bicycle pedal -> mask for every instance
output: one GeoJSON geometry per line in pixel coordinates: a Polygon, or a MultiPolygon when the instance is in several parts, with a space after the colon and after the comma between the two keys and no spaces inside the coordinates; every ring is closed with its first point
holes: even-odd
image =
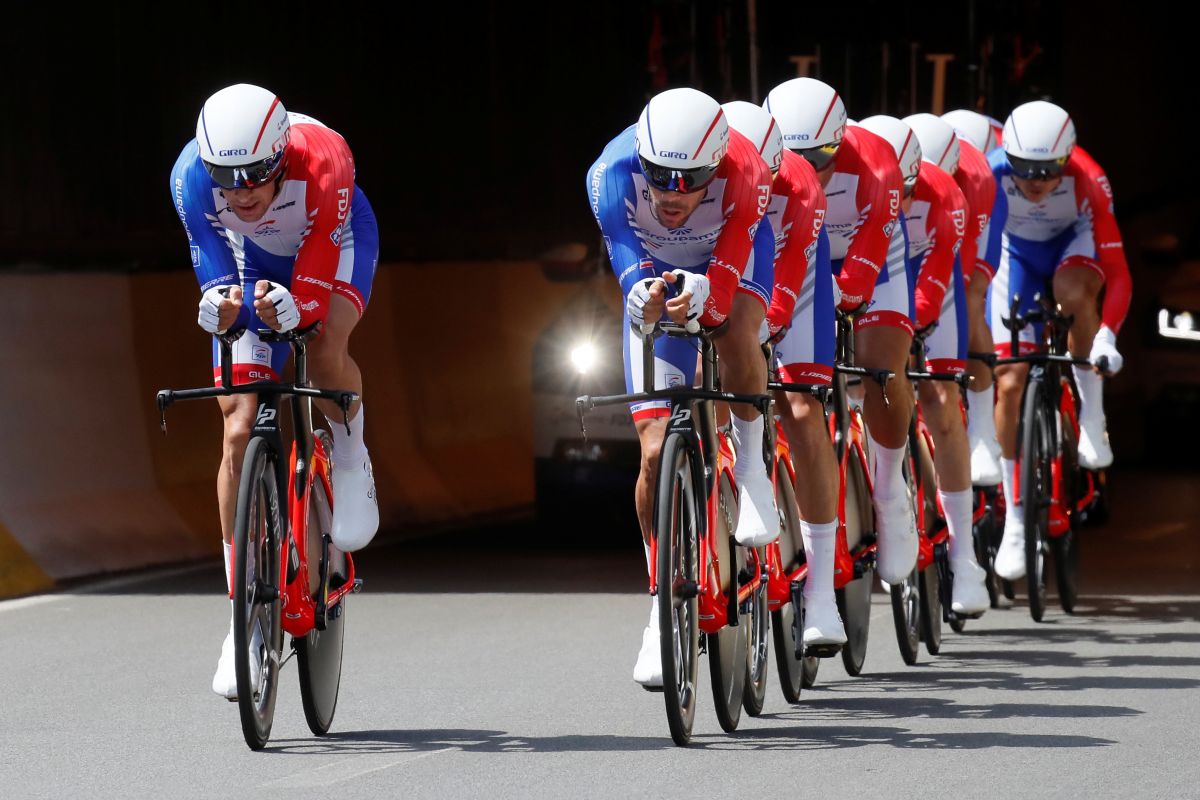
{"type": "Polygon", "coordinates": [[[805,647],[804,652],[804,657],[830,658],[839,654],[843,645],[833,644],[819,644],[805,647]]]}

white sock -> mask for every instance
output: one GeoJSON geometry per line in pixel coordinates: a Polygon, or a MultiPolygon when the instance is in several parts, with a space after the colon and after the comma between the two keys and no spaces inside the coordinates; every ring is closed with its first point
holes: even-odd
{"type": "Polygon", "coordinates": [[[233,632],[233,609],[231,565],[232,557],[232,547],[231,543],[223,543],[223,550],[226,582],[231,604],[230,631],[233,632]]]}
{"type": "Polygon", "coordinates": [[[367,459],[367,449],[365,445],[363,436],[364,420],[364,404],[360,402],[357,414],[349,420],[350,434],[346,433],[346,426],[341,418],[331,419],[327,417],[334,443],[334,450],[332,458],[333,467],[343,469],[361,467],[367,459]]]}
{"type": "Polygon", "coordinates": [[[994,415],[994,390],[990,386],[987,390],[981,391],[968,390],[968,434],[970,438],[987,440],[996,438],[994,415]]]}
{"type": "Polygon", "coordinates": [[[838,521],[836,519],[828,523],[814,524],[801,520],[800,527],[808,570],[805,588],[805,597],[818,596],[822,594],[832,595],[834,588],[834,578],[833,573],[838,521]]]}
{"type": "Polygon", "coordinates": [[[733,414],[733,423],[739,442],[739,446],[734,471],[735,478],[739,481],[748,476],[761,473],[765,475],[765,464],[762,454],[763,430],[763,418],[761,414],[756,416],[754,420],[744,420],[733,414]]]}
{"type": "Polygon", "coordinates": [[[1096,373],[1089,367],[1083,367],[1076,365],[1072,368],[1080,396],[1081,403],[1080,416],[1081,420],[1104,420],[1103,401],[1103,381],[1100,375],[1096,373]]]}
{"type": "Polygon", "coordinates": [[[974,551],[972,529],[973,492],[969,489],[953,492],[937,492],[945,514],[950,540],[950,560],[965,559],[974,560],[974,551]]]}
{"type": "Polygon", "coordinates": [[[882,500],[903,496],[905,491],[905,486],[903,478],[903,463],[906,452],[906,447],[894,448],[889,448],[873,441],[875,455],[875,477],[874,494],[882,500]]]}
{"type": "Polygon", "coordinates": [[[659,599],[657,595],[653,595],[652,598],[652,603],[649,616],[648,627],[657,629],[658,625],[659,605],[659,599]]]}
{"type": "MultiPolygon", "coordinates": [[[[1002,484],[1006,507],[1006,520],[1011,519],[1016,523],[1020,524],[1022,518],[1018,510],[1014,495],[1016,460],[1002,457],[1002,484]]],[[[1006,521],[1006,527],[1010,524],[1006,521]]]]}

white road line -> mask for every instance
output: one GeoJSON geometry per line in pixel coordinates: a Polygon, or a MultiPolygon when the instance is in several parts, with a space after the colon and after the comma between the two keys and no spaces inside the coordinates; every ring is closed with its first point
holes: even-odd
{"type": "Polygon", "coordinates": [[[74,586],[66,591],[7,600],[0,600],[0,613],[19,610],[98,591],[104,591],[151,582],[157,580],[213,569],[213,563],[206,562],[163,568],[117,577],[98,580],[74,586]]]}
{"type": "Polygon", "coordinates": [[[451,746],[415,755],[409,754],[386,763],[360,769],[354,769],[354,763],[366,759],[375,761],[375,757],[363,755],[347,760],[343,759],[308,771],[295,773],[261,784],[259,788],[295,788],[328,787],[338,783],[342,783],[375,772],[414,762],[434,755],[461,749],[457,746],[451,746]]]}

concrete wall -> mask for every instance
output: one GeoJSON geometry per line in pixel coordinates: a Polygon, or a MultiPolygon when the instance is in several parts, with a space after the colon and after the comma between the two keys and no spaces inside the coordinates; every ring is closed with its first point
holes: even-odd
{"type": "MultiPolygon", "coordinates": [[[[8,454],[0,463],[0,597],[38,591],[70,578],[219,554],[215,477],[220,451],[220,418],[215,401],[181,403],[169,410],[169,436],[160,434],[153,393],[159,388],[202,386],[210,382],[210,339],[194,325],[197,290],[190,274],[0,274],[0,290],[9,311],[0,353],[5,385],[0,392],[0,435],[8,454]]],[[[354,334],[350,349],[363,370],[367,444],[371,451],[385,530],[400,531],[527,509],[533,503],[531,393],[531,352],[535,339],[573,293],[590,290],[588,284],[547,282],[536,262],[380,265],[368,311],[354,334]]]]}

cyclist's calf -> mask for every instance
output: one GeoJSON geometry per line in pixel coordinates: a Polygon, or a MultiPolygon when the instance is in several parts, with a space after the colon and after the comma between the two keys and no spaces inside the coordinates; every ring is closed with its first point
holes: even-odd
{"type": "Polygon", "coordinates": [[[997,436],[1004,458],[1015,459],[1017,448],[1018,425],[1024,388],[1029,371],[1028,364],[1008,364],[997,366],[995,374],[997,392],[995,417],[997,436]]]}
{"type": "MultiPolygon", "coordinates": [[[[718,354],[722,387],[725,391],[744,394],[756,394],[765,391],[767,379],[766,363],[760,354],[759,331],[766,312],[759,300],[744,293],[738,293],[735,297],[727,326],[714,341],[718,354]]],[[[752,419],[758,416],[758,412],[748,405],[739,404],[732,407],[734,413],[743,419],[752,419]]]]}

